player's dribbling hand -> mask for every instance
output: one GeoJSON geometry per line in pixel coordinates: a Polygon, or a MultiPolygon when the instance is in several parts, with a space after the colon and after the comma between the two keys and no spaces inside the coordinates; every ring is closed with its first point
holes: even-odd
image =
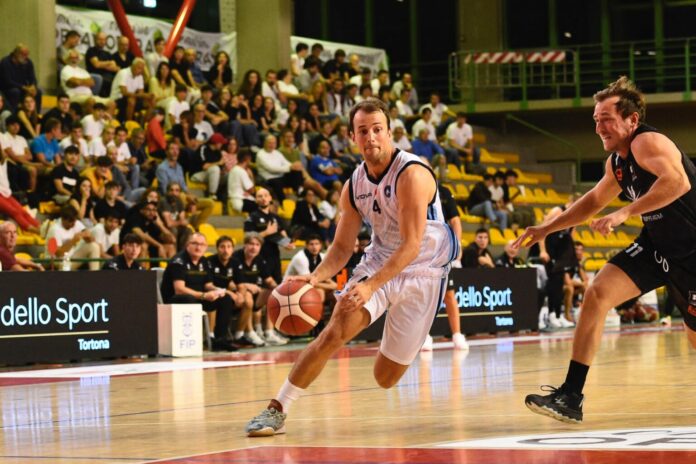
{"type": "Polygon", "coordinates": [[[315,274],[306,274],[304,275],[297,275],[289,276],[284,279],[286,281],[303,281],[308,283],[313,286],[315,286],[319,282],[315,274]]]}
{"type": "Polygon", "coordinates": [[[593,220],[590,224],[590,228],[598,232],[606,237],[609,233],[613,232],[614,228],[615,227],[623,223],[628,218],[628,214],[622,209],[620,209],[599,219],[593,220]]]}
{"type": "Polygon", "coordinates": [[[342,308],[346,311],[354,311],[364,306],[371,297],[374,291],[368,283],[361,282],[354,285],[342,298],[342,308]]]}

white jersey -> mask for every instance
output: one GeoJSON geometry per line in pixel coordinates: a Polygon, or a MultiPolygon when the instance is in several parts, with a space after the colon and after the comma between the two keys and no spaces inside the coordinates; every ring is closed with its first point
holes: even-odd
{"type": "MultiPolygon", "coordinates": [[[[366,248],[363,263],[374,272],[383,265],[400,245],[401,241],[398,219],[399,200],[396,186],[400,174],[410,165],[417,164],[428,170],[433,176],[433,182],[436,182],[434,172],[416,155],[403,151],[397,150],[385,172],[377,180],[371,177],[364,162],[356,169],[350,179],[349,190],[351,203],[372,229],[371,244],[366,248]]],[[[442,212],[439,194],[435,187],[435,193],[427,208],[427,220],[419,254],[402,272],[410,274],[444,276],[449,270],[449,265],[456,257],[458,253],[459,241],[455,239],[454,233],[445,220],[442,212]]]]}

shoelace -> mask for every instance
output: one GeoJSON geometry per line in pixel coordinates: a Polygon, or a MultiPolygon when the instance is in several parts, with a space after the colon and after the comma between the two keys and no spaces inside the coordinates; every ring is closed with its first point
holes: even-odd
{"type": "Polygon", "coordinates": [[[560,388],[557,388],[550,385],[543,385],[539,388],[543,391],[551,393],[555,395],[556,394],[560,392],[560,388]]]}

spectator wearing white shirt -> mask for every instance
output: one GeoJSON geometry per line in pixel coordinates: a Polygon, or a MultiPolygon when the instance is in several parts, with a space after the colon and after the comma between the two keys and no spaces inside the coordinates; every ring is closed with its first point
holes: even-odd
{"type": "Polygon", "coordinates": [[[99,246],[100,254],[100,258],[106,259],[110,259],[120,253],[119,241],[121,220],[116,213],[111,212],[105,217],[103,222],[98,223],[89,230],[95,242],[99,246]]]}
{"type": "Polygon", "coordinates": [[[270,98],[273,100],[276,111],[280,111],[281,107],[280,94],[277,84],[278,80],[276,72],[272,69],[267,70],[265,75],[265,79],[262,83],[262,96],[265,98],[270,98]]]}
{"type": "Polygon", "coordinates": [[[206,143],[208,140],[215,132],[212,126],[209,122],[205,120],[206,106],[198,102],[193,109],[193,127],[197,130],[196,139],[197,140],[202,143],[206,143]]]}
{"type": "Polygon", "coordinates": [[[467,172],[472,172],[480,169],[480,150],[474,145],[473,136],[473,129],[471,125],[467,124],[466,119],[466,114],[462,112],[458,112],[456,116],[456,121],[449,124],[447,128],[446,135],[447,143],[450,148],[457,151],[459,156],[465,159],[467,166],[467,172]]]}
{"type": "Polygon", "coordinates": [[[82,135],[83,131],[82,125],[78,122],[73,124],[73,125],[68,136],[62,139],[59,144],[62,154],[70,146],[76,146],[79,152],[79,159],[77,167],[80,171],[85,168],[86,161],[89,155],[88,148],[88,143],[82,135]]]}
{"type": "Polygon", "coordinates": [[[4,154],[0,158],[6,157],[14,163],[11,168],[7,166],[10,178],[22,189],[29,190],[34,190],[36,187],[38,172],[43,169],[42,165],[33,161],[33,156],[31,152],[27,141],[20,133],[20,122],[16,115],[11,115],[6,120],[7,133],[4,134],[0,133],[0,148],[4,154]]]}
{"type": "Polygon", "coordinates": [[[112,126],[108,126],[103,129],[101,137],[95,138],[88,143],[88,154],[87,163],[90,165],[94,165],[96,159],[107,154],[107,147],[111,146],[115,146],[114,140],[115,130],[112,126]]]}
{"type": "Polygon", "coordinates": [[[366,66],[361,69],[361,73],[354,76],[349,79],[349,83],[354,84],[360,88],[364,85],[370,85],[370,88],[372,88],[370,84],[372,79],[372,70],[366,66]]]}
{"type": "Polygon", "coordinates": [[[371,85],[373,95],[379,95],[380,89],[383,87],[389,87],[389,72],[386,70],[379,70],[376,78],[372,79],[370,83],[371,85]]]}
{"type": "Polygon", "coordinates": [[[131,188],[136,189],[140,187],[140,166],[137,159],[132,156],[128,142],[128,132],[126,128],[120,125],[115,132],[115,139],[114,143],[117,148],[117,156],[114,163],[128,178],[131,188]]]}
{"type": "Polygon", "coordinates": [[[404,73],[401,80],[394,83],[392,87],[392,91],[395,97],[399,99],[403,90],[408,88],[410,92],[408,100],[408,103],[415,112],[418,108],[418,98],[417,91],[413,85],[413,81],[411,73],[404,73]]]}
{"type": "Polygon", "coordinates": [[[390,121],[389,122],[392,132],[398,127],[399,127],[405,130],[405,126],[404,122],[399,115],[396,105],[392,103],[389,106],[390,121]]]}
{"type": "Polygon", "coordinates": [[[227,180],[228,198],[232,210],[239,212],[245,212],[249,213],[257,209],[254,193],[255,187],[250,168],[252,153],[246,149],[238,153],[237,157],[238,163],[229,171],[227,180]]]}
{"type": "MultiPolygon", "coordinates": [[[[77,212],[71,205],[66,205],[61,208],[60,218],[51,225],[47,234],[46,240],[47,252],[50,243],[55,242],[56,247],[55,256],[61,258],[66,255],[71,259],[77,259],[88,258],[93,260],[88,263],[89,270],[94,271],[99,270],[99,262],[95,261],[99,257],[100,251],[99,246],[81,221],[77,220],[77,212]]],[[[80,262],[72,261],[70,265],[70,270],[76,270],[83,264],[80,262]]]]}
{"type": "Polygon", "coordinates": [[[107,120],[105,117],[105,105],[101,103],[95,103],[92,108],[92,112],[81,119],[81,123],[83,128],[83,134],[87,141],[100,137],[102,133],[107,120]]]}
{"type": "Polygon", "coordinates": [[[186,86],[178,83],[175,88],[175,98],[170,100],[167,107],[166,129],[170,129],[176,124],[180,123],[180,117],[183,112],[190,110],[190,106],[188,102],[188,90],[186,86]]]}
{"type": "Polygon", "coordinates": [[[412,128],[412,134],[413,138],[417,138],[419,135],[421,130],[426,129],[428,132],[428,139],[434,142],[437,142],[437,135],[436,128],[432,120],[432,109],[425,107],[421,109],[421,119],[415,122],[412,128]]]}
{"type": "Polygon", "coordinates": [[[295,47],[295,53],[291,55],[290,59],[292,76],[298,77],[304,68],[305,59],[309,53],[309,45],[303,42],[299,42],[295,47]]]}
{"type": "Polygon", "coordinates": [[[148,110],[153,104],[153,95],[145,91],[144,78],[145,61],[141,58],[136,58],[128,68],[121,69],[116,75],[112,84],[110,98],[117,104],[119,111],[119,119],[122,123],[128,120],[133,120],[135,113],[144,110],[148,110]]]}
{"type": "Polygon", "coordinates": [[[282,202],[285,196],[283,191],[285,187],[291,187],[296,193],[303,184],[302,167],[300,160],[292,163],[286,159],[282,153],[277,148],[277,141],[276,137],[272,135],[268,135],[264,141],[264,147],[256,153],[256,164],[259,177],[267,184],[274,193],[278,201],[282,202]]]}
{"type": "Polygon", "coordinates": [[[456,116],[448,107],[448,106],[442,103],[438,92],[432,92],[430,96],[430,102],[420,107],[421,114],[424,108],[430,108],[432,111],[433,124],[437,127],[438,135],[443,134],[445,131],[447,126],[450,122],[450,119],[454,119],[456,116]]]}
{"type": "Polygon", "coordinates": [[[412,148],[411,143],[406,135],[404,127],[396,127],[392,129],[393,137],[393,145],[397,148],[404,151],[411,152],[412,148]]]}
{"type": "MultiPolygon", "coordinates": [[[[322,247],[322,239],[317,235],[311,235],[307,237],[305,248],[296,253],[291,260],[285,273],[285,277],[300,275],[307,275],[314,271],[325,257],[325,253],[321,253],[322,247]]],[[[331,292],[337,289],[337,283],[330,279],[321,282],[317,282],[314,286],[321,296],[322,304],[326,299],[326,291],[331,292]]]]}
{"type": "Polygon", "coordinates": [[[163,54],[165,48],[166,42],[164,38],[160,37],[154,41],[154,51],[145,55],[145,58],[150,76],[155,76],[158,67],[161,62],[169,63],[169,59],[163,54]]]}
{"type": "Polygon", "coordinates": [[[75,48],[68,52],[67,59],[67,63],[62,69],[60,75],[61,85],[68,96],[71,102],[74,102],[91,105],[95,102],[103,103],[107,107],[114,104],[108,99],[93,95],[93,90],[95,86],[94,79],[87,70],[79,66],[80,54],[75,48]]]}

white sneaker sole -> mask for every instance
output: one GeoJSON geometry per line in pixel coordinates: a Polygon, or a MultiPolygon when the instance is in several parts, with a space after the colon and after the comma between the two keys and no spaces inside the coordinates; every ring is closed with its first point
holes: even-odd
{"type": "Polygon", "coordinates": [[[279,429],[275,430],[271,427],[265,427],[265,428],[249,432],[248,431],[247,437],[268,437],[276,435],[285,433],[285,425],[279,429]]]}
{"type": "Polygon", "coordinates": [[[541,415],[547,416],[562,422],[573,424],[581,424],[583,420],[578,420],[567,417],[562,415],[551,409],[531,403],[525,402],[525,404],[531,411],[541,415]]]}

